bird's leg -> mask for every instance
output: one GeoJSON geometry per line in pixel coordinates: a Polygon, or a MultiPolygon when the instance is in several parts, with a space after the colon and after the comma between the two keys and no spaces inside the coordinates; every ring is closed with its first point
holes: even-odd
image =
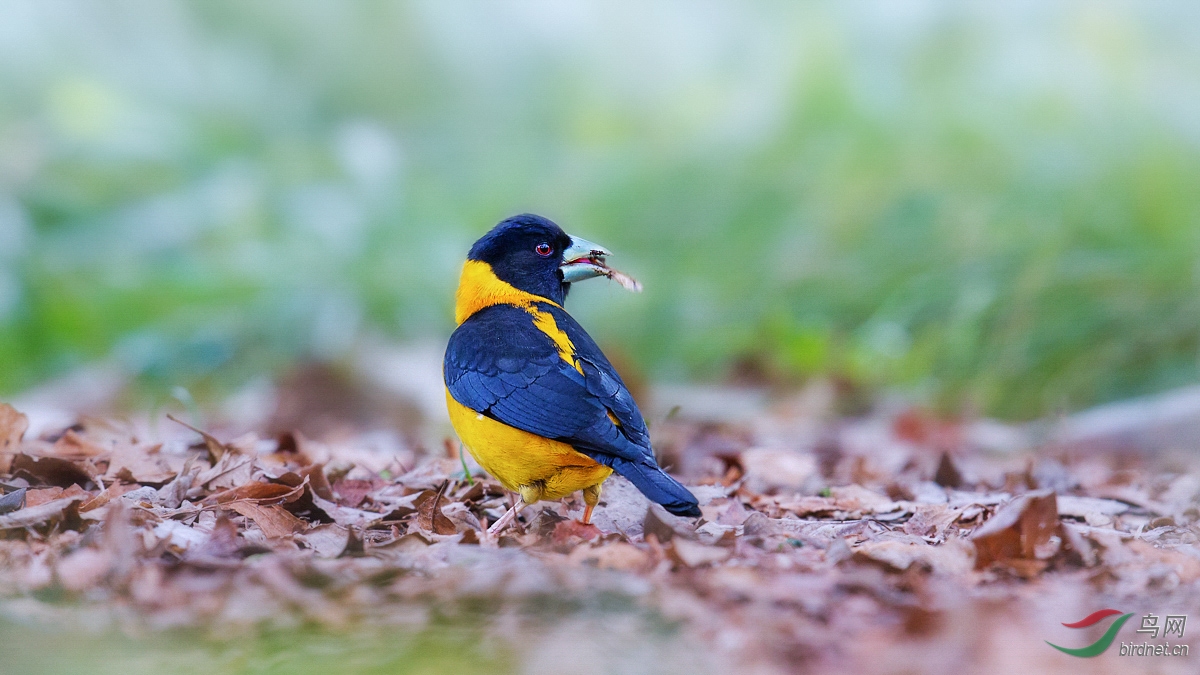
{"type": "Polygon", "coordinates": [[[580,523],[584,525],[589,525],[594,508],[598,504],[601,493],[601,483],[582,490],[583,497],[586,507],[580,523]]]}
{"type": "Polygon", "coordinates": [[[494,536],[510,525],[516,518],[520,511],[528,505],[538,502],[543,494],[544,486],[538,482],[532,485],[519,485],[519,496],[514,505],[498,520],[488,529],[488,536],[494,536]]]}
{"type": "Polygon", "coordinates": [[[520,511],[528,504],[523,500],[517,500],[517,503],[508,510],[488,529],[487,533],[489,537],[494,537],[513,522],[520,511]]]}

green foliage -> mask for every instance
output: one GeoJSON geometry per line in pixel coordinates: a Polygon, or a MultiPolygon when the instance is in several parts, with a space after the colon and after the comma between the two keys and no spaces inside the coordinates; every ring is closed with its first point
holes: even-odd
{"type": "Polygon", "coordinates": [[[442,622],[419,631],[383,630],[359,627],[352,631],[334,632],[305,627],[288,630],[247,630],[242,636],[208,640],[190,631],[134,639],[111,632],[71,632],[27,627],[0,621],[0,636],[5,637],[3,653],[7,669],[32,675],[87,672],[99,675],[149,675],[161,673],[195,674],[300,675],[327,673],[373,675],[400,673],[432,675],[472,672],[513,672],[511,656],[495,646],[483,646],[479,627],[442,622]]]}
{"type": "Polygon", "coordinates": [[[446,335],[458,266],[471,241],[506,214],[534,210],[617,252],[613,263],[645,281],[647,293],[633,297],[596,282],[573,291],[572,308],[604,344],[660,377],[720,377],[735,359],[751,356],[788,378],[833,375],[869,385],[916,387],[946,402],[1019,418],[1196,381],[1200,331],[1196,263],[1200,258],[1200,140],[1194,120],[1200,81],[1190,5],[1003,9],[951,7],[918,12],[840,5],[623,6],[541,13],[517,4],[228,2],[92,4],[67,13],[36,3],[0,9],[9,39],[0,54],[0,363],[0,391],[11,393],[91,359],[114,358],[155,389],[182,384],[202,395],[306,355],[336,359],[366,330],[404,339],[446,335]]]}

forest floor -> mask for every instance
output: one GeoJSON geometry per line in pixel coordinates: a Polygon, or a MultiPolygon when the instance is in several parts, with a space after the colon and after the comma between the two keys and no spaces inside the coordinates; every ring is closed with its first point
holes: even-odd
{"type": "Polygon", "coordinates": [[[1200,628],[1179,620],[1200,605],[1200,458],[1192,447],[1154,450],[1057,444],[990,421],[948,421],[911,407],[849,418],[835,415],[811,392],[725,399],[708,413],[701,401],[651,422],[660,458],[693,488],[703,507],[700,520],[671,517],[618,477],[609,480],[591,526],[581,525],[579,499],[531,506],[520,524],[493,541],[483,532],[511,503],[498,484],[459,459],[457,442],[427,443],[400,435],[342,429],[319,438],[264,422],[258,433],[224,434],[219,424],[203,433],[159,416],[82,418],[51,426],[8,406],[0,407],[0,654],[6,673],[393,673],[397,672],[648,673],[1069,673],[1196,673],[1200,655],[1122,656],[1129,644],[1197,648],[1200,628]],[[1116,626],[1111,647],[1090,659],[1063,653],[1099,642],[1116,626]],[[1065,627],[1103,609],[1117,610],[1086,628],[1065,627]]]}

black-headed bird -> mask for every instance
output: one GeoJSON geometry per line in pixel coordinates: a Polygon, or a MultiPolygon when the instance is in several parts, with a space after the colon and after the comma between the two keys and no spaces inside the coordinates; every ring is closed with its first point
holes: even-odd
{"type": "Polygon", "coordinates": [[[602,483],[615,471],[632,482],[644,495],[678,516],[700,516],[696,497],[657,465],[644,419],[622,379],[589,335],[562,307],[572,282],[605,275],[636,284],[605,265],[607,249],[567,234],[551,220],[526,213],[502,221],[472,246],[463,269],[456,297],[455,316],[457,327],[450,338],[444,360],[444,375],[450,419],[461,441],[482,467],[521,499],[488,530],[493,534],[506,527],[523,507],[541,500],[557,500],[581,490],[586,507],[581,521],[587,524],[600,497],[602,483]]]}

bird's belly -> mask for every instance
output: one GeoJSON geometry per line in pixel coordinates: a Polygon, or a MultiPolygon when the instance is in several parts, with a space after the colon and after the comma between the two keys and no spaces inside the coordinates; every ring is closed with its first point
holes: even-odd
{"type": "Polygon", "coordinates": [[[482,467],[509,490],[518,491],[521,486],[535,486],[541,489],[541,499],[559,499],[579,490],[602,483],[612,472],[611,468],[600,464],[567,444],[511,427],[460,404],[446,391],[446,399],[451,422],[463,444],[482,467]]]}

